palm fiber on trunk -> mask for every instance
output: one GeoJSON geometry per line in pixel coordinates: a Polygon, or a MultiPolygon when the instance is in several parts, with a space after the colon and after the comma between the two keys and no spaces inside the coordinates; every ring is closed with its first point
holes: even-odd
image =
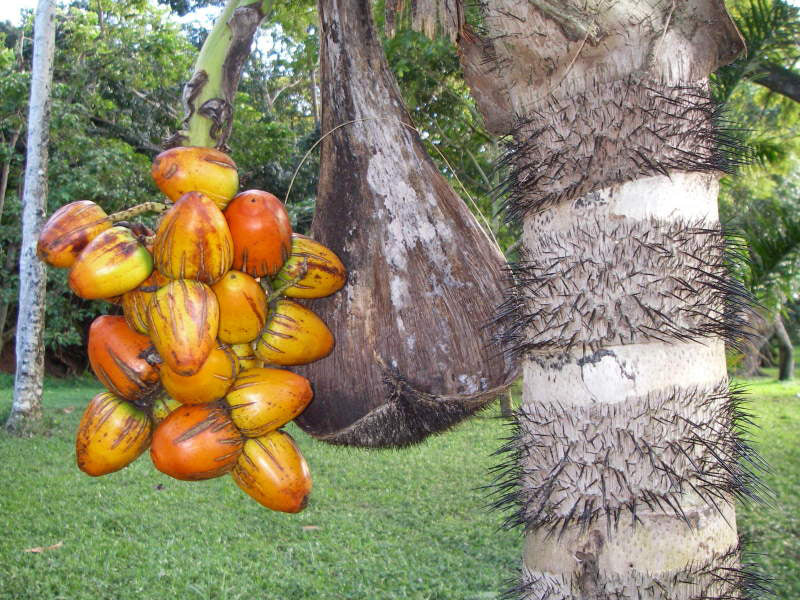
{"type": "Polygon", "coordinates": [[[322,141],[320,180],[312,236],[338,253],[348,270],[348,284],[342,292],[313,303],[313,309],[325,320],[335,335],[336,348],[330,357],[299,370],[314,383],[315,400],[297,421],[302,428],[321,440],[340,444],[374,447],[403,446],[450,427],[481,408],[506,388],[516,375],[515,366],[491,345],[495,331],[486,325],[504,293],[504,259],[430,159],[404,107],[401,95],[385,59],[366,0],[320,1],[322,132],[333,132],[322,141]]]}

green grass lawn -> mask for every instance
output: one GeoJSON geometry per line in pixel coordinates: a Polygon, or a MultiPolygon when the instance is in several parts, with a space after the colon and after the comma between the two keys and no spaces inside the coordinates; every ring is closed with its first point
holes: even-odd
{"type": "Polygon", "coordinates": [[[744,506],[739,509],[738,527],[751,542],[748,547],[756,554],[755,560],[761,564],[765,573],[774,579],[775,596],[783,600],[800,600],[800,379],[784,383],[776,381],[777,373],[768,369],[769,377],[745,381],[751,402],[748,408],[753,414],[758,428],[750,432],[757,448],[770,465],[771,472],[762,474],[762,479],[776,495],[770,506],[744,506]]]}
{"type": "MultiPolygon", "coordinates": [[[[315,487],[309,507],[299,515],[274,514],[251,501],[228,477],[195,483],[173,481],[153,469],[146,454],[127,469],[96,480],[82,474],[74,465],[74,432],[85,404],[99,388],[91,380],[47,381],[45,399],[49,435],[25,439],[0,436],[0,599],[123,599],[136,598],[313,600],[389,600],[393,599],[486,600],[498,597],[520,561],[520,533],[498,530],[500,516],[485,510],[486,498],[475,488],[487,482],[486,470],[497,460],[489,456],[507,430],[493,410],[419,446],[401,451],[361,451],[324,445],[291,428],[310,464],[315,487]],[[61,546],[41,553],[25,552],[26,548],[61,546]]],[[[759,559],[776,579],[780,599],[800,599],[800,398],[800,384],[783,385],[764,381],[754,383],[752,408],[762,426],[753,436],[774,470],[764,478],[776,492],[775,508],[744,508],[740,513],[740,528],[755,541],[751,548],[764,554],[759,559]]],[[[10,379],[0,379],[0,419],[5,419],[10,405],[10,379]]]]}

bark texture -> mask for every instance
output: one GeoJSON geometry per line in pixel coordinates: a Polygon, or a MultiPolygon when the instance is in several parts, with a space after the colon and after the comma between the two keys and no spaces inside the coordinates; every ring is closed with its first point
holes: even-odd
{"type": "Polygon", "coordinates": [[[45,265],[36,257],[36,245],[46,210],[48,149],[55,32],[55,6],[53,0],[40,0],[37,6],[34,28],[34,53],[32,66],[28,124],[27,150],[23,198],[22,235],[20,254],[20,290],[16,339],[16,369],[12,410],[5,427],[13,431],[23,431],[41,417],[41,404],[44,358],[43,336],[44,324],[46,281],[45,265]]]}
{"type": "Polygon", "coordinates": [[[335,251],[348,269],[348,284],[342,292],[312,304],[335,334],[336,348],[331,356],[300,370],[314,383],[314,401],[298,420],[299,425],[318,438],[335,443],[363,446],[399,446],[419,441],[427,435],[452,426],[496,397],[513,379],[516,369],[491,344],[494,331],[486,325],[504,292],[503,257],[431,161],[411,123],[377,37],[368,0],[333,0],[320,2],[322,131],[332,133],[324,139],[321,154],[321,171],[312,236],[335,251]]]}
{"type": "Polygon", "coordinates": [[[761,584],[742,568],[733,500],[758,496],[759,486],[751,470],[760,463],[745,442],[739,398],[727,380],[724,341],[734,341],[745,324],[746,292],[726,275],[726,250],[717,214],[718,174],[737,158],[719,147],[727,141],[717,128],[705,77],[742,51],[741,39],[721,1],[497,0],[484,6],[485,36],[465,35],[461,43],[465,74],[490,127],[513,138],[507,158],[510,213],[523,221],[524,260],[513,268],[512,287],[498,317],[508,352],[523,358],[524,386],[517,433],[507,446],[508,464],[499,466],[499,507],[511,507],[508,523],[521,525],[526,533],[522,575],[514,594],[523,599],[635,599],[670,600],[744,598],[761,584]]]}
{"type": "Polygon", "coordinates": [[[792,380],[794,375],[794,350],[792,342],[783,322],[781,315],[777,314],[775,320],[775,333],[779,348],[779,381],[786,381],[792,380]]]}
{"type": "Polygon", "coordinates": [[[800,75],[791,70],[776,64],[768,63],[763,66],[764,73],[755,77],[754,81],[777,93],[779,93],[797,102],[800,102],[800,75]]]}

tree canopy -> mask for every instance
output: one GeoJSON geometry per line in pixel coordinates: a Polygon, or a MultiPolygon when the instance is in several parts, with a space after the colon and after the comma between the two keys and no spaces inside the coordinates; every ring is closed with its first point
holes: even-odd
{"type": "MultiPolygon", "coordinates": [[[[62,3],[58,14],[48,213],[71,200],[96,200],[107,212],[157,197],[148,168],[164,139],[179,128],[184,113],[179,97],[207,31],[177,19],[198,9],[222,5],[219,0],[74,0],[62,3]]],[[[315,2],[278,0],[259,33],[236,95],[234,134],[230,141],[233,157],[239,167],[243,189],[260,187],[285,199],[297,230],[307,230],[313,211],[318,165],[317,143],[319,139],[318,26],[315,2]]],[[[788,246],[775,243],[761,248],[755,240],[765,240],[769,214],[791,216],[797,199],[797,96],[793,95],[800,30],[799,9],[781,0],[736,0],[730,7],[750,49],[745,57],[714,75],[715,97],[725,103],[741,144],[752,148],[754,164],[744,169],[738,179],[725,181],[721,213],[747,237],[754,254],[788,246]]],[[[488,134],[465,85],[455,46],[446,35],[429,39],[407,25],[427,22],[420,15],[404,18],[402,11],[391,24],[396,34],[383,40],[388,60],[398,80],[408,110],[433,160],[512,257],[519,233],[507,225],[499,210],[497,190],[503,176],[495,167],[503,152],[503,142],[488,134]]],[[[5,347],[12,337],[16,306],[20,205],[31,53],[31,14],[19,27],[0,23],[0,264],[5,265],[6,283],[0,291],[0,335],[5,347]]],[[[85,368],[81,347],[88,323],[99,311],[99,303],[78,300],[68,292],[63,272],[49,271],[46,342],[52,368],[78,370],[85,368]]],[[[784,269],[787,259],[761,258],[753,264],[774,265],[779,277],[794,279],[796,269],[784,269]]],[[[792,299],[797,285],[786,280],[779,286],[785,303],[792,299]]],[[[387,5],[380,1],[374,11],[382,31],[387,5]]]]}

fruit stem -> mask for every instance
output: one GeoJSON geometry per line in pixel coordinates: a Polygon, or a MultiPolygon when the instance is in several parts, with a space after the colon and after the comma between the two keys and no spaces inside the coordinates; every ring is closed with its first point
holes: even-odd
{"type": "Polygon", "coordinates": [[[269,294],[267,299],[269,304],[271,304],[282,296],[287,289],[293,286],[304,278],[308,271],[308,259],[305,257],[299,267],[298,275],[291,280],[282,284],[276,288],[269,294]]]}
{"type": "Polygon", "coordinates": [[[168,147],[182,145],[212,147],[226,151],[233,120],[233,101],[243,67],[249,55],[253,38],[261,22],[272,9],[273,0],[229,0],[201,48],[192,77],[185,86],[183,95],[186,112],[182,130],[167,142],[168,147]]]}
{"type": "Polygon", "coordinates": [[[158,202],[146,202],[128,209],[114,213],[108,216],[108,220],[114,223],[128,220],[146,213],[154,213],[159,214],[164,212],[169,208],[166,204],[158,202]]]}

